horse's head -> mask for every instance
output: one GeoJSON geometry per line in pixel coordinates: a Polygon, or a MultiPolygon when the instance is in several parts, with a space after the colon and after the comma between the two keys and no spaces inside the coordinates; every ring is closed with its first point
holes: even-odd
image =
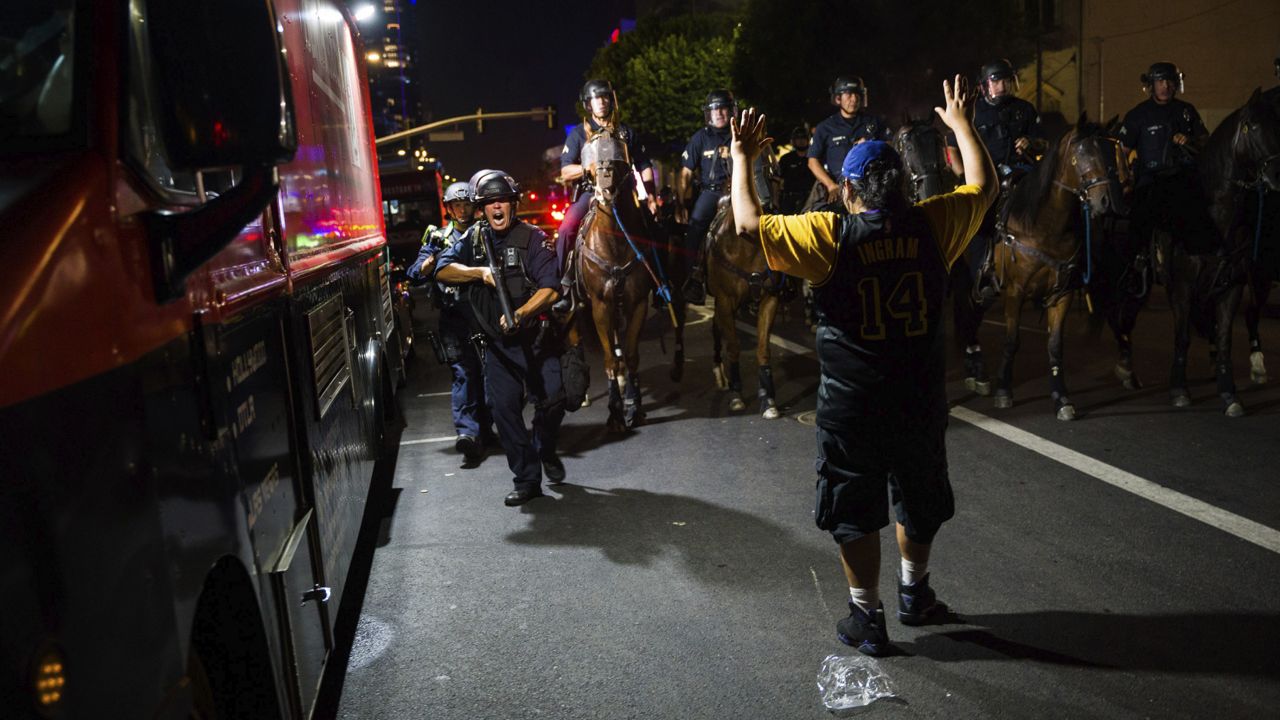
{"type": "Polygon", "coordinates": [[[611,204],[620,193],[631,187],[632,177],[631,165],[626,144],[622,142],[612,129],[606,127],[596,133],[588,133],[588,139],[582,151],[582,163],[586,172],[591,178],[596,189],[596,193],[603,202],[611,204]]]}
{"type": "Polygon", "coordinates": [[[894,145],[902,159],[905,171],[905,192],[910,199],[917,202],[946,191],[945,173],[949,172],[942,135],[929,120],[908,120],[895,134],[894,145]]]}
{"type": "Polygon", "coordinates": [[[1123,214],[1127,213],[1122,184],[1122,170],[1124,163],[1113,139],[1107,136],[1102,127],[1089,121],[1083,112],[1076,126],[1063,136],[1058,149],[1059,156],[1062,160],[1059,170],[1059,181],[1089,203],[1092,216],[1096,218],[1108,213],[1123,214]]]}
{"type": "Polygon", "coordinates": [[[1248,182],[1260,182],[1272,191],[1280,191],[1280,108],[1266,102],[1262,97],[1257,89],[1240,112],[1232,145],[1233,161],[1236,167],[1234,176],[1248,182]]]}

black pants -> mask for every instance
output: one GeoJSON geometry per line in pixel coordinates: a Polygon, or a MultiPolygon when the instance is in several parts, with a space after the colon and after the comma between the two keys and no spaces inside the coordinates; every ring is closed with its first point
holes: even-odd
{"type": "Polygon", "coordinates": [[[519,342],[496,340],[489,343],[485,353],[485,377],[487,398],[499,437],[504,447],[516,490],[537,489],[542,485],[541,461],[556,456],[559,429],[565,413],[565,397],[561,379],[560,359],[554,348],[535,348],[531,332],[524,332],[519,342]],[[531,430],[524,424],[523,411],[527,400],[533,400],[535,407],[531,430]]]}

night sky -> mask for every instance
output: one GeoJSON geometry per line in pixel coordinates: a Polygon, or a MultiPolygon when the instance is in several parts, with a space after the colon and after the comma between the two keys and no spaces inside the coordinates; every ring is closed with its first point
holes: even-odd
{"type": "Polygon", "coordinates": [[[576,98],[594,53],[605,44],[621,17],[634,18],[634,0],[597,0],[580,3],[560,3],[502,0],[447,2],[436,0],[417,0],[421,46],[417,48],[418,70],[414,79],[420,84],[425,109],[436,119],[472,113],[480,106],[487,111],[527,110],[553,103],[558,108],[557,129],[548,130],[544,121],[517,119],[486,122],[484,133],[476,135],[474,122],[464,125],[465,141],[428,144],[428,150],[444,163],[444,171],[464,180],[478,169],[489,167],[504,169],[519,179],[532,177],[539,171],[541,153],[548,147],[564,143],[563,126],[576,122],[576,98]]]}

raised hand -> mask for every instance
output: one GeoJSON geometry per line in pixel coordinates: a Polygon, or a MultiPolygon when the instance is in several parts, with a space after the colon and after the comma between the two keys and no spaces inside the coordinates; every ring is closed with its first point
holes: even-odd
{"type": "Polygon", "coordinates": [[[767,136],[765,124],[765,116],[757,112],[755,108],[749,108],[741,113],[740,117],[731,119],[731,149],[735,162],[741,161],[752,162],[773,142],[773,138],[767,136]]]}
{"type": "Polygon", "coordinates": [[[970,123],[976,94],[971,92],[967,79],[961,75],[956,74],[953,85],[951,81],[943,80],[944,102],[944,107],[934,107],[935,111],[941,118],[948,128],[955,130],[970,123]]]}

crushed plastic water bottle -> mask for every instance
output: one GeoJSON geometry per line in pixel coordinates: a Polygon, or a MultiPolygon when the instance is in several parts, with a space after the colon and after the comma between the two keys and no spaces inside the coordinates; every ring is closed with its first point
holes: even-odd
{"type": "Polygon", "coordinates": [[[878,699],[897,696],[896,685],[873,658],[860,654],[851,656],[830,655],[823,662],[817,677],[817,684],[825,707],[831,710],[840,710],[865,706],[878,699]]]}

